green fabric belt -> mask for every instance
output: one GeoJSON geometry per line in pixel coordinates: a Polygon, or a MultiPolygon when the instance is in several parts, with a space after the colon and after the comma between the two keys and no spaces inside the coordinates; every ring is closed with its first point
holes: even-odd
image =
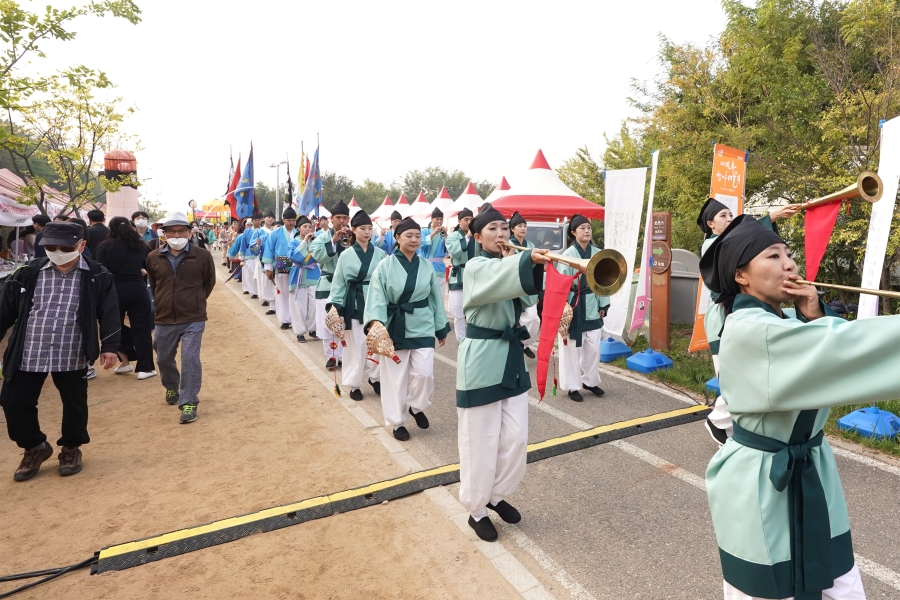
{"type": "Polygon", "coordinates": [[[467,322],[466,329],[466,337],[473,339],[501,339],[509,342],[507,358],[501,383],[502,387],[508,389],[518,389],[524,386],[530,386],[530,381],[525,363],[523,340],[529,339],[530,335],[525,327],[518,325],[500,330],[481,327],[467,322]]]}
{"type": "Polygon", "coordinates": [[[347,280],[347,293],[345,301],[345,313],[343,316],[348,320],[356,320],[361,324],[363,324],[364,313],[365,309],[365,295],[364,290],[365,282],[354,280],[347,280]]]}
{"type": "Polygon", "coordinates": [[[413,313],[414,309],[429,307],[429,300],[426,298],[419,301],[396,304],[388,304],[387,308],[388,320],[387,329],[391,338],[395,344],[406,337],[405,315],[413,313]]]}
{"type": "Polygon", "coordinates": [[[810,456],[811,449],[822,445],[824,434],[821,430],[809,440],[795,444],[790,444],[746,430],[734,422],[733,440],[746,447],[773,454],[769,478],[776,490],[781,492],[787,489],[791,532],[791,548],[794,576],[794,600],[822,600],[821,591],[833,587],[830,521],[825,493],[816,467],[810,456]]]}

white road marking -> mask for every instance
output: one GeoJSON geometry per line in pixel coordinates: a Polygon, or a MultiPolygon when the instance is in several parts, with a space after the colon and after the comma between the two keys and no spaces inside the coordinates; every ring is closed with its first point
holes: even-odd
{"type": "Polygon", "coordinates": [[[840,456],[866,465],[867,466],[877,468],[892,474],[896,476],[900,476],[900,468],[858,453],[852,452],[842,448],[836,447],[830,443],[833,452],[836,456],[840,456]]]}
{"type": "Polygon", "coordinates": [[[865,558],[855,553],[856,564],[860,571],[900,591],[900,574],[897,573],[879,564],[865,558]]]}

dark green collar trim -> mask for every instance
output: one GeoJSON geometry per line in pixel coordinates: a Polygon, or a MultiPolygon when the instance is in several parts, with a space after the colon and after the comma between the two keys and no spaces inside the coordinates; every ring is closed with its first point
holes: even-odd
{"type": "Polygon", "coordinates": [[[760,308],[772,314],[781,318],[788,318],[785,314],[779,315],[772,306],[764,302],[753,296],[746,294],[740,293],[735,296],[732,312],[735,312],[742,309],[755,308],[760,308]]]}

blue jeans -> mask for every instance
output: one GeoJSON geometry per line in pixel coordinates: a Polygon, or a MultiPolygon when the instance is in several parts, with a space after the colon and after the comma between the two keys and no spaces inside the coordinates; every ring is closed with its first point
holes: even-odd
{"type": "Polygon", "coordinates": [[[157,365],[162,385],[168,390],[180,390],[179,407],[189,403],[195,405],[199,403],[198,395],[202,381],[202,369],[200,354],[202,335],[205,329],[205,321],[184,324],[168,325],[157,324],[155,328],[154,348],[157,354],[157,365]],[[181,343],[181,373],[179,373],[175,358],[179,343],[181,343]]]}

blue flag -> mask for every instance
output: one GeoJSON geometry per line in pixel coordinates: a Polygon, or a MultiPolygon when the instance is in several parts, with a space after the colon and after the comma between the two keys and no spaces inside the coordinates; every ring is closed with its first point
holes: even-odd
{"type": "Polygon", "coordinates": [[[234,193],[234,197],[237,203],[236,211],[238,218],[245,219],[252,215],[255,202],[254,180],[253,157],[253,149],[251,144],[250,154],[234,193]]]}
{"type": "Polygon", "coordinates": [[[302,196],[300,200],[298,212],[299,215],[308,215],[314,211],[318,216],[318,206],[320,206],[322,201],[322,182],[320,177],[319,162],[319,152],[318,148],[315,152],[313,161],[307,178],[302,196]]]}

